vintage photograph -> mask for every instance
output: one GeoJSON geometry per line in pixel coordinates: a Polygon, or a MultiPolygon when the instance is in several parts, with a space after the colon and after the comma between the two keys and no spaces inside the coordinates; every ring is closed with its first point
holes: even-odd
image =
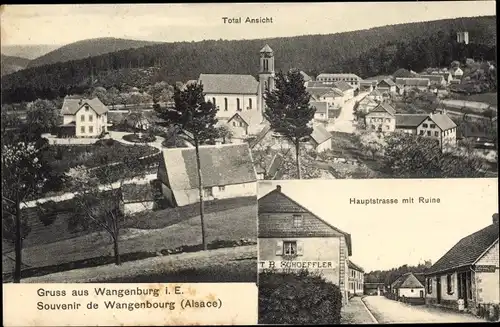
{"type": "Polygon", "coordinates": [[[432,203],[408,200],[416,189],[438,188],[436,194],[457,186],[460,181],[444,181],[438,187],[435,181],[424,182],[408,181],[398,192],[388,189],[378,194],[380,204],[358,205],[351,202],[352,193],[365,198],[372,192],[361,190],[378,186],[375,182],[358,183],[332,180],[302,180],[260,181],[258,187],[259,235],[259,324],[367,324],[479,322],[498,321],[500,312],[498,196],[496,178],[488,181],[468,184],[469,190],[459,190],[432,203]],[[491,188],[488,194],[477,192],[491,188]],[[462,206],[464,200],[469,202],[467,207],[462,206]]]}
{"type": "MultiPolygon", "coordinates": [[[[497,177],[497,139],[496,18],[494,1],[461,2],[397,3],[226,4],[2,5],[1,59],[3,282],[255,282],[257,277],[257,180],[497,177]],[[374,12],[391,12],[391,15],[367,15],[374,12]]],[[[350,251],[348,233],[331,227],[331,235],[344,235],[347,256],[350,251]]]]}

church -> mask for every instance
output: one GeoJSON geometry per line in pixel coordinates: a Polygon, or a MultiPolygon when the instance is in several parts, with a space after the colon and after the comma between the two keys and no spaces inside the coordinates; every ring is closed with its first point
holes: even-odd
{"type": "Polygon", "coordinates": [[[231,128],[240,128],[249,134],[254,134],[259,132],[257,126],[263,127],[264,119],[263,115],[265,103],[264,97],[266,89],[273,89],[275,76],[274,55],[273,51],[267,43],[260,51],[260,67],[258,81],[253,75],[231,74],[200,74],[198,82],[203,85],[205,96],[205,100],[209,101],[218,108],[217,118],[229,124],[231,128]]]}

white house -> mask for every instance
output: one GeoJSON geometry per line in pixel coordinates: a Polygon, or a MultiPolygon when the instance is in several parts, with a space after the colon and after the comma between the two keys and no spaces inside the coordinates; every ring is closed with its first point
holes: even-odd
{"type": "MultiPolygon", "coordinates": [[[[209,200],[250,196],[256,196],[256,183],[257,177],[250,149],[247,143],[239,144],[209,145],[199,147],[204,199],[209,200]]],[[[199,202],[199,186],[196,159],[195,148],[174,148],[163,150],[158,169],[158,178],[162,184],[162,192],[169,203],[173,207],[186,205],[199,202]]]]}
{"type": "MultiPolygon", "coordinates": [[[[346,102],[350,100],[354,97],[354,93],[355,87],[344,81],[337,81],[339,82],[334,82],[333,85],[338,89],[343,92],[344,96],[344,102],[346,102]]],[[[356,88],[360,87],[359,86],[359,83],[358,85],[356,88]]]]}
{"type": "Polygon", "coordinates": [[[329,104],[329,108],[333,108],[337,109],[342,107],[344,103],[344,93],[339,89],[335,87],[329,86],[315,86],[313,87],[306,87],[306,91],[311,95],[311,101],[320,102],[325,102],[329,104]]]}
{"type": "Polygon", "coordinates": [[[462,79],[464,72],[463,74],[463,70],[459,67],[454,68],[451,72],[453,79],[456,79],[461,80],[461,77],[462,79]]]}
{"type": "Polygon", "coordinates": [[[419,280],[415,274],[410,272],[403,275],[396,279],[391,285],[391,291],[399,298],[397,299],[404,298],[417,298],[422,299],[423,303],[425,300],[425,287],[423,283],[419,280]]]}
{"type": "Polygon", "coordinates": [[[244,139],[249,136],[258,134],[262,130],[264,126],[265,122],[263,118],[260,113],[254,110],[245,111],[237,112],[231,117],[227,121],[227,125],[233,134],[233,138],[244,139]]]}
{"type": "Polygon", "coordinates": [[[331,150],[332,146],[332,135],[320,124],[318,124],[313,127],[313,130],[310,136],[310,141],[306,145],[306,149],[309,145],[310,148],[315,150],[318,153],[328,150],[331,150]]]}
{"type": "Polygon", "coordinates": [[[277,185],[276,189],[265,195],[258,200],[258,224],[259,270],[288,268],[298,270],[306,269],[312,272],[321,273],[326,280],[338,286],[342,293],[343,304],[347,304],[348,296],[348,258],[352,255],[351,236],[328,223],[285,194],[286,190],[281,191],[281,186],[277,185]]]}
{"type": "Polygon", "coordinates": [[[348,272],[349,278],[349,287],[348,287],[350,296],[351,295],[363,295],[364,293],[364,269],[359,266],[350,260],[348,260],[348,266],[349,274],[348,272]]]}
{"type": "Polygon", "coordinates": [[[426,303],[431,305],[473,312],[477,312],[479,306],[494,305],[498,306],[500,302],[500,285],[499,236],[499,223],[498,212],[492,216],[492,224],[462,238],[437,261],[426,273],[426,303]],[[461,299],[463,307],[458,306],[461,299]]]}
{"type": "Polygon", "coordinates": [[[91,99],[87,99],[79,96],[65,96],[61,110],[63,118],[63,123],[60,128],[67,130],[67,135],[82,137],[96,138],[103,133],[107,132],[108,123],[107,119],[108,109],[97,97],[91,99]]]}

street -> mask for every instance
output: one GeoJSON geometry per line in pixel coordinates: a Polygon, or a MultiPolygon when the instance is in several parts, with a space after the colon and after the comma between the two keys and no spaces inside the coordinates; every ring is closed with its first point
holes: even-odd
{"type": "Polygon", "coordinates": [[[452,312],[437,308],[430,307],[422,305],[418,306],[414,306],[388,299],[382,296],[367,296],[362,299],[378,322],[382,324],[391,323],[447,323],[470,322],[484,322],[486,321],[465,313],[452,312]]]}
{"type": "Polygon", "coordinates": [[[349,100],[343,105],[342,109],[338,118],[336,118],[334,124],[328,127],[328,131],[334,131],[348,133],[352,134],[355,131],[353,111],[355,103],[360,100],[367,95],[367,91],[359,94],[355,97],[349,100]]]}

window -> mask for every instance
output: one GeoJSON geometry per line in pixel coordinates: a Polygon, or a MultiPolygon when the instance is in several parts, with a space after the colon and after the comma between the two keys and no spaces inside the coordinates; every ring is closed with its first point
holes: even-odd
{"type": "Polygon", "coordinates": [[[431,136],[431,131],[427,131],[427,136],[431,136]]]}
{"type": "Polygon", "coordinates": [[[437,131],[435,131],[434,134],[435,137],[438,137],[439,136],[439,132],[437,131]]]}
{"type": "Polygon", "coordinates": [[[430,124],[430,128],[434,128],[437,126],[434,124],[430,124]]]}
{"type": "Polygon", "coordinates": [[[236,126],[237,125],[236,121],[233,121],[233,126],[236,126]]]}
{"type": "Polygon", "coordinates": [[[225,190],[225,186],[220,186],[218,187],[220,192],[226,191],[225,190]]]}
{"type": "Polygon", "coordinates": [[[93,133],[93,126],[89,126],[89,133],[93,133]]]}
{"type": "Polygon", "coordinates": [[[237,109],[238,111],[241,110],[240,103],[240,99],[239,98],[235,99],[237,100],[237,109]]]}
{"type": "Polygon", "coordinates": [[[447,293],[449,294],[453,294],[454,292],[453,287],[454,289],[454,283],[453,276],[452,274],[448,274],[447,277],[447,293]]]}
{"type": "Polygon", "coordinates": [[[213,106],[216,107],[216,99],[214,96],[212,99],[213,106]]]}
{"type": "Polygon", "coordinates": [[[88,112],[89,111],[89,107],[87,104],[85,107],[85,111],[88,112]]]}
{"type": "Polygon", "coordinates": [[[414,291],[414,289],[411,289],[412,294],[414,291]]]}
{"type": "Polygon", "coordinates": [[[93,115],[89,115],[89,122],[93,122],[93,115]]]}
{"type": "Polygon", "coordinates": [[[425,128],[429,127],[428,126],[428,124],[423,124],[422,126],[425,128]]]}
{"type": "Polygon", "coordinates": [[[387,125],[385,126],[387,131],[388,130],[390,129],[390,126],[387,125]]]}
{"type": "Polygon", "coordinates": [[[85,120],[85,116],[83,115],[81,115],[81,122],[84,122],[85,120]]]}
{"type": "Polygon", "coordinates": [[[224,110],[227,111],[228,109],[228,102],[227,98],[224,98],[224,110]]]}
{"type": "Polygon", "coordinates": [[[251,109],[252,109],[252,99],[249,99],[248,102],[248,108],[251,109]]]}
{"type": "Polygon", "coordinates": [[[390,122],[390,118],[386,118],[386,122],[389,123],[390,122]]]}
{"type": "Polygon", "coordinates": [[[204,196],[207,197],[211,197],[213,196],[213,192],[211,187],[208,187],[204,188],[204,196]]]}
{"type": "Polygon", "coordinates": [[[430,294],[432,293],[432,280],[433,279],[429,278],[427,280],[427,293],[430,294]]]}
{"type": "Polygon", "coordinates": [[[297,242],[295,241],[287,241],[283,242],[283,251],[284,255],[296,255],[297,253],[297,242]]]}
{"type": "Polygon", "coordinates": [[[85,126],[81,126],[81,133],[84,134],[85,132],[85,126]]]}
{"type": "Polygon", "coordinates": [[[422,130],[420,130],[420,135],[424,135],[424,131],[422,130]]]}
{"type": "Polygon", "coordinates": [[[303,216],[301,215],[293,215],[293,226],[299,228],[297,227],[302,227],[303,223],[303,216]]]}

